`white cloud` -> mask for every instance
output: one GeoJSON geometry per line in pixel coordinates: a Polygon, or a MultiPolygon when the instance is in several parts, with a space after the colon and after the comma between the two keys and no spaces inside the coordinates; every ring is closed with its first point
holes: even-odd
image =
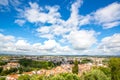
{"type": "Polygon", "coordinates": [[[101,40],[101,43],[99,43],[97,48],[91,49],[91,46],[97,42],[95,41],[97,41],[95,37],[96,33],[93,31],[82,30],[80,31],[73,31],[68,35],[67,36],[67,40],[72,44],[73,48],[68,45],[65,46],[61,46],[61,44],[52,39],[47,40],[42,43],[35,43],[31,44],[26,40],[17,38],[13,36],[0,34],[0,52],[9,53],[13,53],[28,54],[28,52],[31,56],[33,54],[40,55],[44,55],[42,54],[46,55],[49,54],[53,55],[66,54],[72,55],[77,54],[79,55],[84,54],[88,55],[88,54],[92,55],[96,54],[100,55],[104,54],[105,55],[109,55],[107,54],[112,55],[110,54],[116,55],[120,54],[119,51],[120,53],[120,34],[115,34],[111,36],[106,37],[101,40]]]}
{"type": "Polygon", "coordinates": [[[85,15],[87,16],[81,16],[79,23],[80,26],[87,25],[85,24],[90,24],[90,22],[92,18],[90,15],[85,15]]]}
{"type": "Polygon", "coordinates": [[[26,21],[24,20],[17,19],[16,21],[15,19],[15,24],[16,22],[19,26],[23,26],[24,25],[26,21]]]}
{"type": "MultiPolygon", "coordinates": [[[[17,52],[17,51],[30,52],[35,52],[49,54],[49,53],[56,54],[54,53],[61,54],[67,53],[76,54],[83,53],[87,54],[96,53],[97,50],[100,51],[104,50],[103,51],[109,52],[112,51],[106,48],[111,46],[108,46],[107,41],[104,41],[104,38],[102,41],[98,46],[98,48],[93,50],[90,50],[91,47],[95,44],[96,44],[97,40],[96,38],[97,34],[95,31],[91,30],[84,30],[78,29],[82,26],[87,24],[91,24],[91,21],[96,24],[102,25],[105,29],[107,28],[111,28],[120,24],[120,15],[119,17],[120,11],[120,4],[118,3],[114,3],[107,6],[103,8],[99,9],[95,12],[93,12],[85,16],[80,15],[79,13],[79,9],[83,2],[81,1],[83,0],[78,0],[72,4],[70,10],[70,17],[66,20],[62,19],[59,11],[60,7],[56,5],[54,6],[48,6],[42,7],[38,5],[40,4],[29,2],[29,4],[30,6],[25,8],[25,9],[19,11],[20,13],[19,17],[15,21],[15,23],[19,24],[21,26],[26,22],[24,21],[28,22],[27,21],[34,24],[34,23],[38,23],[35,25],[40,26],[36,29],[37,33],[37,37],[38,36],[41,38],[47,38],[47,40],[43,42],[31,44],[27,41],[23,39],[18,39],[5,45],[6,48],[2,47],[1,49],[7,49],[12,51],[12,49],[17,52]],[[50,25],[49,26],[45,25],[47,24],[50,23],[50,25]],[[13,47],[8,47],[8,45],[10,45],[13,47]],[[102,45],[104,46],[106,47],[102,47],[102,45]],[[64,46],[60,46],[63,45],[64,43],[64,46]],[[106,45],[107,43],[107,47],[106,45]]],[[[111,42],[108,43],[112,45],[114,45],[115,44],[111,44],[111,42]]],[[[119,48],[115,48],[118,49],[115,51],[119,50],[119,48]]],[[[113,51],[113,48],[112,49],[113,51]]]]}
{"type": "Polygon", "coordinates": [[[13,6],[15,8],[19,7],[22,3],[21,4],[20,0],[9,0],[9,4],[13,6]]]}
{"type": "Polygon", "coordinates": [[[106,37],[102,39],[100,44],[98,45],[98,49],[100,49],[103,53],[117,55],[115,54],[120,54],[120,34],[118,33],[115,34],[111,36],[106,37]]]}
{"type": "Polygon", "coordinates": [[[96,41],[95,32],[93,31],[81,30],[79,31],[73,31],[67,36],[69,37],[67,37],[69,41],[75,49],[81,49],[79,50],[84,49],[82,50],[90,48],[93,44],[95,44],[97,40],[96,41]]]}
{"type": "Polygon", "coordinates": [[[10,4],[9,3],[8,0],[0,0],[0,5],[6,6],[10,4]]]}
{"type": "Polygon", "coordinates": [[[21,4],[20,0],[0,0],[0,10],[1,12],[10,11],[11,9],[11,7],[16,10],[18,7],[22,7],[20,6],[21,4]]]}
{"type": "Polygon", "coordinates": [[[57,46],[57,42],[54,40],[47,40],[47,42],[46,40],[42,46],[41,46],[43,49],[50,50],[56,47],[57,46]]]}
{"type": "Polygon", "coordinates": [[[94,14],[95,21],[98,22],[96,23],[102,25],[105,29],[114,27],[120,25],[120,3],[114,2],[116,3],[113,3],[103,8],[98,9],[94,14]]]}
{"type": "Polygon", "coordinates": [[[72,28],[68,28],[61,26],[63,25],[53,25],[49,26],[43,26],[37,29],[37,30],[39,37],[43,37],[45,38],[52,39],[56,37],[54,36],[62,36],[66,33],[72,30],[70,29],[72,28]]]}
{"type": "Polygon", "coordinates": [[[13,36],[7,35],[9,36],[4,36],[4,35],[0,33],[0,42],[3,43],[4,43],[8,41],[15,41],[15,38],[13,36]]]}
{"type": "Polygon", "coordinates": [[[45,8],[41,7],[36,3],[31,3],[30,1],[29,5],[30,3],[30,8],[26,8],[24,14],[24,18],[28,20],[29,22],[34,23],[53,23],[51,24],[56,23],[57,23],[57,19],[59,19],[61,15],[60,16],[59,12],[57,12],[59,8],[59,6],[52,6],[54,7],[49,6],[45,6],[45,8]]]}
{"type": "Polygon", "coordinates": [[[67,23],[70,27],[71,26],[77,27],[79,24],[79,20],[80,16],[79,13],[79,9],[82,3],[82,0],[77,0],[76,2],[71,5],[71,13],[70,17],[67,21],[67,23]]]}
{"type": "Polygon", "coordinates": [[[106,29],[118,26],[119,24],[120,26],[120,21],[114,21],[116,22],[107,23],[103,24],[104,27],[102,28],[106,29]]]}
{"type": "Polygon", "coordinates": [[[22,40],[18,40],[15,45],[18,46],[29,46],[31,44],[27,43],[27,41],[23,40],[22,40]]]}
{"type": "MultiPolygon", "coordinates": [[[[49,20],[53,22],[50,23],[53,23],[49,26],[40,26],[37,30],[38,34],[39,32],[39,37],[44,37],[50,39],[55,37],[56,36],[63,36],[67,33],[70,33],[73,29],[76,30],[79,26],[79,25],[81,22],[81,26],[82,25],[86,24],[87,20],[84,20],[80,22],[80,21],[78,20],[80,20],[79,17],[79,10],[78,10],[82,3],[82,1],[81,0],[77,0],[76,2],[72,4],[71,9],[71,13],[70,17],[66,21],[60,18],[61,15],[60,14],[58,11],[58,8],[57,8],[53,6],[54,7],[46,6],[46,9],[50,10],[48,11],[50,12],[45,15],[50,16],[49,13],[53,13],[51,14],[54,15],[56,11],[56,14],[59,14],[55,17],[52,17],[54,18],[49,20]]],[[[45,20],[46,17],[44,16],[43,15],[44,19],[45,20]]],[[[50,19],[49,18],[49,17],[46,18],[50,19]]],[[[44,22],[46,21],[44,21],[42,21],[44,22]]]]}
{"type": "Polygon", "coordinates": [[[9,51],[10,49],[13,50],[15,50],[11,48],[13,48],[13,44],[11,44],[15,41],[15,37],[9,35],[5,36],[4,35],[0,33],[0,51],[9,51]]]}
{"type": "Polygon", "coordinates": [[[57,42],[56,41],[51,39],[49,40],[44,41],[43,44],[39,43],[35,43],[31,44],[26,40],[17,38],[13,36],[11,36],[0,34],[0,54],[1,52],[6,53],[11,53],[15,54],[13,53],[27,54],[31,55],[34,54],[39,55],[56,54],[57,56],[57,52],[59,54],[63,54],[69,52],[71,49],[67,46],[62,46],[57,42]]]}
{"type": "Polygon", "coordinates": [[[37,29],[37,32],[42,33],[40,34],[45,34],[50,32],[50,27],[46,26],[42,27],[41,27],[37,29]]]}
{"type": "Polygon", "coordinates": [[[32,49],[32,45],[30,44],[25,40],[18,40],[14,43],[16,44],[14,45],[17,51],[26,52],[30,52],[35,50],[32,49]]]}
{"type": "MultiPolygon", "coordinates": [[[[56,36],[60,36],[62,37],[60,41],[60,42],[62,45],[63,41],[67,43],[65,44],[69,44],[69,42],[71,43],[75,50],[76,49],[85,49],[83,50],[90,48],[95,42],[96,44],[96,39],[95,34],[97,34],[93,31],[78,30],[78,27],[82,25],[88,24],[89,23],[89,19],[92,17],[88,15],[87,16],[83,16],[79,15],[79,9],[82,3],[82,1],[81,0],[77,0],[76,2],[72,4],[71,9],[71,14],[69,18],[67,18],[69,19],[65,21],[59,18],[60,22],[61,20],[60,24],[53,24],[50,26],[42,26],[37,29],[38,34],[39,32],[39,37],[43,37],[45,38],[52,39],[57,38],[54,36],[58,35],[56,36]],[[62,39],[62,43],[61,41],[62,39]],[[68,39],[68,43],[67,41],[68,39]]],[[[72,52],[70,53],[76,53],[74,52],[70,51],[72,52]]]]}

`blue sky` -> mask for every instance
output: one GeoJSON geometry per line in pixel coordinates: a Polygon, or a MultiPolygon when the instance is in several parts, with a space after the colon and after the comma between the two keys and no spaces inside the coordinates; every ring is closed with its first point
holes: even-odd
{"type": "Polygon", "coordinates": [[[91,55],[120,55],[120,0],[0,0],[0,54],[4,53],[11,54],[20,54],[39,55],[91,55]]]}

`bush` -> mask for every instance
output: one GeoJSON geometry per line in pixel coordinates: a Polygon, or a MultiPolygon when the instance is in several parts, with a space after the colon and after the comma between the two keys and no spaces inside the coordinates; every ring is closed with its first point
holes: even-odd
{"type": "Polygon", "coordinates": [[[23,67],[36,68],[42,69],[42,68],[46,69],[50,69],[56,66],[51,62],[45,61],[34,61],[30,59],[22,59],[20,60],[19,61],[20,65],[24,66],[23,67]]]}
{"type": "Polygon", "coordinates": [[[30,76],[28,75],[23,75],[19,77],[18,80],[30,80],[30,76]]]}
{"type": "Polygon", "coordinates": [[[110,68],[108,67],[99,67],[98,69],[102,71],[102,73],[103,71],[105,75],[110,78],[111,76],[110,68]]]}
{"type": "Polygon", "coordinates": [[[76,74],[68,73],[63,73],[55,75],[51,76],[47,76],[49,77],[43,75],[39,76],[41,75],[33,75],[31,76],[27,75],[23,75],[18,78],[18,80],[80,80],[78,76],[76,74]]]}
{"type": "Polygon", "coordinates": [[[0,67],[0,74],[3,70],[3,67],[0,67]]]}
{"type": "Polygon", "coordinates": [[[59,75],[57,75],[53,76],[50,80],[65,80],[65,78],[64,77],[59,75]]]}
{"type": "Polygon", "coordinates": [[[0,75],[4,76],[12,73],[15,73],[19,70],[16,68],[12,68],[8,70],[2,70],[1,74],[0,75]]]}
{"type": "Polygon", "coordinates": [[[84,58],[86,59],[84,59],[79,63],[83,64],[91,62],[90,63],[94,62],[90,59],[84,58]]]}
{"type": "Polygon", "coordinates": [[[81,80],[109,80],[109,78],[101,71],[97,69],[93,70],[89,71],[91,72],[85,73],[85,74],[81,76],[81,80]]]}
{"type": "Polygon", "coordinates": [[[72,68],[72,72],[76,74],[78,74],[78,62],[79,61],[75,60],[74,65],[72,68]]]}
{"type": "Polygon", "coordinates": [[[65,80],[79,80],[79,77],[75,74],[67,74],[69,75],[65,76],[65,80]]]}
{"type": "Polygon", "coordinates": [[[5,78],[0,78],[0,80],[5,80],[5,78]]]}
{"type": "Polygon", "coordinates": [[[8,64],[6,63],[8,62],[0,61],[0,62],[0,66],[8,64]]]}
{"type": "Polygon", "coordinates": [[[120,58],[111,58],[109,62],[109,66],[111,70],[111,80],[120,80],[120,58]]]}
{"type": "Polygon", "coordinates": [[[63,73],[53,76],[50,77],[49,80],[80,80],[78,76],[76,74],[70,73],[63,73]]]}

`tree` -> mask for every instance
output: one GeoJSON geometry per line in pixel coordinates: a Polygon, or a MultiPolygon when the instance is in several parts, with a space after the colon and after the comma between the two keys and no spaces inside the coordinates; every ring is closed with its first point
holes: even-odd
{"type": "Polygon", "coordinates": [[[102,73],[103,71],[105,75],[109,78],[111,78],[111,72],[109,67],[99,67],[98,69],[102,71],[102,73]]]}
{"type": "Polygon", "coordinates": [[[50,69],[56,66],[52,63],[54,62],[44,61],[36,61],[29,59],[21,59],[19,60],[20,66],[21,64],[23,68],[24,67],[27,68],[25,67],[32,68],[37,68],[42,69],[42,68],[46,69],[50,69]]]}
{"type": "Polygon", "coordinates": [[[53,80],[51,78],[54,76],[50,76],[40,75],[35,75],[37,74],[33,75],[30,77],[30,80],[53,80]]]}
{"type": "Polygon", "coordinates": [[[0,61],[0,66],[5,65],[8,63],[4,61],[0,61]]]}
{"type": "Polygon", "coordinates": [[[1,78],[0,79],[1,80],[7,80],[3,77],[1,78]]]}
{"type": "Polygon", "coordinates": [[[49,80],[79,80],[79,79],[78,75],[71,73],[60,73],[62,74],[58,74],[56,75],[51,77],[49,80]]]}
{"type": "Polygon", "coordinates": [[[79,78],[76,74],[72,74],[70,73],[65,76],[65,80],[79,80],[79,78]]]}
{"type": "Polygon", "coordinates": [[[31,65],[32,60],[30,59],[20,59],[19,61],[20,65],[25,66],[23,67],[27,67],[31,65]]]}
{"type": "Polygon", "coordinates": [[[9,74],[14,73],[18,72],[17,71],[17,68],[12,68],[8,70],[2,70],[1,74],[0,75],[3,75],[1,76],[5,75],[4,76],[9,74]]]}
{"type": "Polygon", "coordinates": [[[81,76],[81,80],[109,80],[109,78],[100,70],[96,69],[94,70],[90,70],[92,71],[88,72],[81,76]]]}
{"type": "Polygon", "coordinates": [[[54,76],[49,80],[65,80],[63,76],[58,75],[56,75],[54,76]]]}
{"type": "Polygon", "coordinates": [[[3,70],[3,67],[0,67],[0,74],[3,70]]]}
{"type": "Polygon", "coordinates": [[[78,61],[76,59],[74,62],[74,66],[72,68],[72,72],[76,74],[78,74],[78,61]]]}
{"type": "Polygon", "coordinates": [[[21,67],[18,68],[18,69],[20,75],[23,71],[23,68],[21,67]]]}
{"type": "Polygon", "coordinates": [[[31,76],[27,75],[23,75],[18,78],[18,80],[80,80],[78,76],[78,75],[71,73],[60,73],[62,74],[50,75],[52,76],[39,75],[33,75],[31,76]]]}
{"type": "Polygon", "coordinates": [[[88,63],[92,63],[94,62],[90,59],[84,58],[86,59],[84,59],[79,63],[83,64],[88,63]]]}
{"type": "Polygon", "coordinates": [[[30,76],[28,75],[23,75],[19,77],[18,80],[30,80],[30,76]]]}
{"type": "Polygon", "coordinates": [[[111,80],[120,80],[120,58],[111,58],[109,62],[109,66],[111,70],[111,80]]]}

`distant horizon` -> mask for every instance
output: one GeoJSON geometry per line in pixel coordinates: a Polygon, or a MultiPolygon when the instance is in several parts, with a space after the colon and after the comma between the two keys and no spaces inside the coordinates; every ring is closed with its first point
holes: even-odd
{"type": "Polygon", "coordinates": [[[16,54],[12,53],[14,54],[10,54],[2,53],[4,54],[0,54],[0,56],[4,55],[11,56],[68,56],[81,57],[120,57],[120,55],[80,55],[82,54],[78,55],[79,54],[73,55],[74,54],[70,55],[69,54],[67,55],[53,55],[51,54],[41,55],[29,54],[31,55],[27,54],[16,54]]]}
{"type": "Polygon", "coordinates": [[[100,0],[0,0],[0,54],[5,53],[5,54],[22,55],[114,55],[119,56],[120,54],[120,0],[104,0],[106,1],[100,0]]]}

